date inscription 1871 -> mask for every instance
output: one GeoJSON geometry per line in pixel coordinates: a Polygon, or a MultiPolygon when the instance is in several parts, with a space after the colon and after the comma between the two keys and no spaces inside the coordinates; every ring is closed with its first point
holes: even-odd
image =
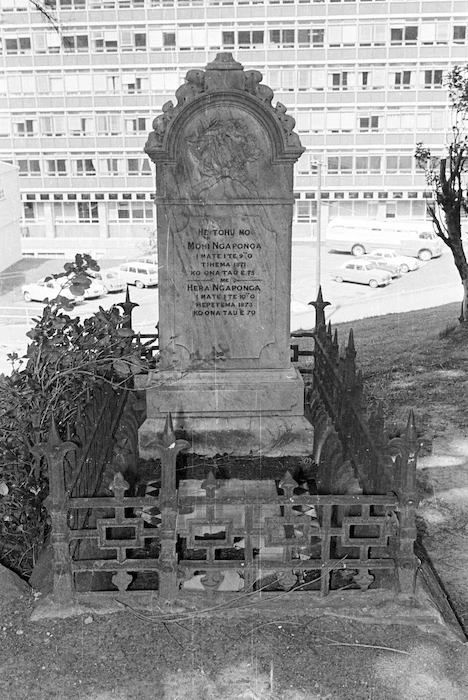
{"type": "Polygon", "coordinates": [[[232,228],[199,228],[193,238],[187,241],[187,261],[188,265],[187,286],[188,295],[191,299],[191,316],[256,316],[263,285],[262,244],[256,239],[255,232],[249,228],[232,228]]]}

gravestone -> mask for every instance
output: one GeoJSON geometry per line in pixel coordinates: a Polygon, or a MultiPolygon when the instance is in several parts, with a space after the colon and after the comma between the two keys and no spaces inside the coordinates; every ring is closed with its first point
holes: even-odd
{"type": "Polygon", "coordinates": [[[177,105],[165,103],[162,114],[155,119],[145,150],[156,165],[156,190],[159,273],[159,325],[160,369],[138,384],[147,391],[147,419],[140,430],[140,456],[152,456],[152,443],[160,439],[167,411],[172,413],[175,429],[184,432],[194,452],[205,454],[310,454],[313,431],[303,414],[304,385],[300,375],[290,362],[290,330],[291,238],[293,204],[293,165],[304,150],[293,130],[295,123],[280,103],[272,107],[273,92],[261,82],[262,74],[255,70],[245,71],[230,53],[221,53],[203,70],[189,70],[185,83],[176,91],[177,105]]]}

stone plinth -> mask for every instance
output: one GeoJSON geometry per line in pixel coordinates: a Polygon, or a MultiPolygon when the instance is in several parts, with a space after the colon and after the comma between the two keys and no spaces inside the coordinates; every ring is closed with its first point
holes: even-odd
{"type": "Polygon", "coordinates": [[[303,385],[301,377],[290,365],[290,335],[291,237],[293,202],[293,165],[304,150],[293,130],[294,122],[282,105],[271,106],[273,92],[262,83],[259,71],[247,71],[227,53],[218,55],[204,70],[189,70],[185,84],[176,91],[177,105],[165,104],[162,115],[156,118],[145,150],[156,164],[157,221],[158,225],[160,371],[138,385],[147,389],[148,419],[140,431],[141,455],[149,455],[151,444],[162,430],[167,411],[172,412],[176,429],[184,429],[188,441],[192,430],[194,450],[237,453],[250,452],[253,442],[262,451],[265,420],[276,440],[282,432],[303,437],[304,430],[312,430],[303,415],[303,385]],[[231,442],[232,449],[211,448],[217,432],[223,444],[231,442]],[[259,433],[246,439],[250,430],[259,433]]]}

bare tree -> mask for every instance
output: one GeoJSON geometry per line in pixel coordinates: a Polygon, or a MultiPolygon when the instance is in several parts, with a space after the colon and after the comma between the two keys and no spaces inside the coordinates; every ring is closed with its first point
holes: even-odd
{"type": "Polygon", "coordinates": [[[61,35],[61,26],[59,21],[55,13],[55,3],[51,0],[29,0],[30,3],[36,11],[38,11],[49,24],[61,35]]]}
{"type": "Polygon", "coordinates": [[[468,158],[468,135],[467,131],[468,111],[468,65],[455,67],[445,75],[444,82],[448,90],[451,109],[451,127],[444,154],[433,156],[431,150],[421,142],[416,145],[415,157],[419,167],[424,170],[427,183],[434,195],[434,201],[427,204],[427,210],[434,224],[436,233],[450,249],[463,286],[463,298],[460,318],[460,322],[468,323],[468,265],[462,242],[461,218],[462,212],[468,212],[468,204],[466,184],[466,170],[468,158]]]}

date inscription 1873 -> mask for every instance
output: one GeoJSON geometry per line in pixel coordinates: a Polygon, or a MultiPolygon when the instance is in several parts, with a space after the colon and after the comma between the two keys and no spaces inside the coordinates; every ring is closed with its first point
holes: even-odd
{"type": "Polygon", "coordinates": [[[220,228],[209,227],[196,229],[194,237],[187,241],[187,295],[191,301],[191,313],[193,317],[202,316],[256,316],[260,302],[264,280],[262,260],[262,245],[254,231],[248,228],[220,228]]]}

